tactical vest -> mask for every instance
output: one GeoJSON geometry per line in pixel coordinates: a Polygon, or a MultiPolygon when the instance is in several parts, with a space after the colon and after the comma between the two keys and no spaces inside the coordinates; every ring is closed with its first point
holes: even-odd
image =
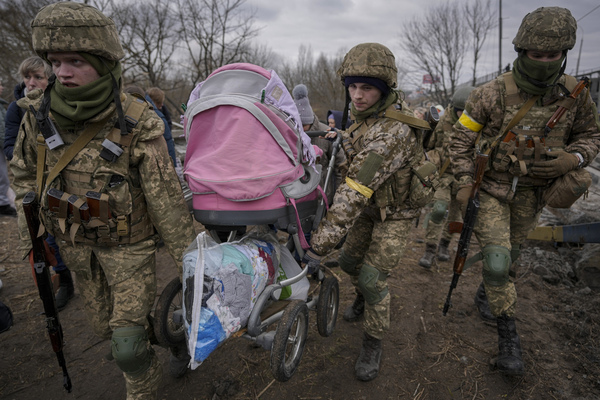
{"type": "MultiPolygon", "coordinates": [[[[398,210],[423,207],[416,202],[422,201],[424,196],[432,196],[437,184],[437,179],[435,185],[431,183],[431,190],[427,190],[426,194],[418,193],[420,188],[430,188],[424,184],[415,184],[415,169],[422,171],[423,179],[433,179],[434,170],[430,172],[430,168],[418,168],[425,160],[424,152],[420,151],[406,167],[397,170],[389,176],[387,180],[375,191],[371,199],[374,205],[381,210],[381,216],[384,221],[386,207],[391,207],[398,210]],[[426,169],[428,173],[423,173],[426,169]]],[[[349,156],[360,152],[364,147],[364,136],[377,119],[368,117],[364,122],[354,124],[346,131],[352,138],[345,146],[350,149],[349,156]]],[[[429,124],[425,121],[400,111],[399,105],[392,105],[385,110],[382,116],[398,121],[410,126],[416,130],[423,129],[430,129],[429,124]]],[[[418,148],[422,149],[422,138],[419,138],[418,148]]]]}
{"type": "MultiPolygon", "coordinates": [[[[573,122],[569,112],[559,121],[546,137],[544,137],[544,128],[558,106],[564,106],[570,110],[574,103],[574,99],[566,97],[550,106],[541,106],[536,102],[492,152],[491,159],[491,167],[484,175],[501,184],[512,184],[517,181],[519,187],[538,187],[547,185],[550,180],[528,176],[530,169],[534,162],[547,159],[546,152],[564,149],[565,145],[565,140],[568,136],[573,122]]],[[[497,79],[503,95],[504,109],[504,117],[500,132],[504,132],[509,123],[521,108],[525,102],[519,94],[513,75],[509,72],[502,75],[497,79]]],[[[574,77],[566,75],[565,87],[570,91],[578,84],[574,77]]],[[[482,139],[482,149],[486,145],[482,139]]],[[[495,139],[490,138],[487,144],[495,139]]]]}
{"type": "MultiPolygon", "coordinates": [[[[140,170],[130,165],[130,145],[134,137],[141,131],[137,124],[144,111],[149,107],[145,100],[135,96],[123,94],[121,98],[128,127],[128,135],[121,135],[116,115],[112,113],[101,123],[103,127],[72,159],[60,172],[57,178],[45,184],[45,189],[41,194],[41,215],[45,228],[56,238],[75,244],[80,243],[93,245],[112,246],[135,243],[148,238],[156,232],[148,215],[145,197],[141,188],[140,170]],[[105,138],[121,145],[123,152],[113,163],[100,158],[105,138]],[[57,207],[56,202],[49,194],[62,192],[57,207]],[[88,196],[92,190],[98,196],[88,196]],[[51,202],[56,203],[51,207],[51,202]]],[[[38,160],[45,158],[45,163],[38,162],[38,166],[45,165],[43,172],[45,178],[71,146],[65,146],[52,150],[47,150],[40,133],[38,137],[38,160]]],[[[88,129],[93,129],[94,124],[90,124],[78,136],[85,135],[88,129]]]]}

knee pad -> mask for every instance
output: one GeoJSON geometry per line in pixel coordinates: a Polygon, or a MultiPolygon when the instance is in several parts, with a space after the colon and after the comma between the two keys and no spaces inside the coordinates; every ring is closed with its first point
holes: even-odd
{"type": "Polygon", "coordinates": [[[140,326],[134,326],[115,329],[112,335],[111,342],[111,347],[112,355],[120,369],[126,373],[135,376],[144,372],[150,367],[152,360],[152,350],[148,348],[148,337],[144,327],[140,326]]]}
{"type": "Polygon", "coordinates": [[[486,245],[482,250],[483,264],[483,279],[485,283],[494,286],[501,286],[507,283],[509,279],[509,270],[511,263],[511,252],[505,246],[486,245]]]}
{"type": "Polygon", "coordinates": [[[438,200],[434,202],[434,203],[431,210],[429,219],[433,222],[437,224],[439,224],[443,222],[448,206],[448,202],[443,200],[438,200]]]}
{"type": "Polygon", "coordinates": [[[371,305],[376,304],[383,300],[388,293],[388,287],[386,286],[383,290],[379,291],[376,284],[380,281],[386,281],[387,276],[368,264],[363,264],[358,277],[358,286],[365,299],[366,302],[371,305]]]}
{"type": "Polygon", "coordinates": [[[356,258],[349,255],[342,249],[338,258],[338,264],[342,270],[351,276],[358,276],[360,271],[359,272],[358,266],[360,265],[362,258],[356,258]]]}
{"type": "Polygon", "coordinates": [[[511,244],[511,249],[510,253],[511,257],[511,264],[515,263],[519,256],[521,251],[520,246],[520,244],[511,244]]]}

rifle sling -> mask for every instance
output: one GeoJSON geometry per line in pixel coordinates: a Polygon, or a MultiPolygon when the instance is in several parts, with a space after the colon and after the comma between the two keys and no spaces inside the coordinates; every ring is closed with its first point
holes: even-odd
{"type": "MultiPolygon", "coordinates": [[[[485,154],[489,155],[493,150],[500,142],[509,131],[523,118],[535,103],[541,96],[537,95],[530,98],[519,110],[499,136],[497,138],[486,152],[485,154]]],[[[481,137],[481,130],[475,142],[477,144],[481,137]]]]}

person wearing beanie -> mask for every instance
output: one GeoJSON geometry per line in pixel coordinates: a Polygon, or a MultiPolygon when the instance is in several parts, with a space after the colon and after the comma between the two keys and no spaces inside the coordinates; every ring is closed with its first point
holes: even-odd
{"type": "Polygon", "coordinates": [[[390,326],[391,289],[386,280],[394,269],[402,265],[402,256],[407,243],[413,220],[421,211],[410,203],[412,167],[425,158],[417,129],[431,128],[426,122],[415,117],[396,91],[397,81],[397,69],[394,56],[388,48],[378,43],[363,43],[352,48],[346,55],[337,73],[345,87],[347,101],[351,101],[352,125],[342,132],[346,154],[349,161],[348,173],[337,189],[334,202],[311,239],[310,246],[303,259],[303,264],[316,269],[322,257],[330,253],[347,234],[338,258],[339,267],[349,275],[355,288],[356,298],[343,314],[344,321],[353,322],[363,318],[362,346],[355,365],[355,373],[358,380],[369,381],[378,376],[383,348],[382,342],[390,326]]]}
{"type": "MultiPolygon", "coordinates": [[[[293,88],[292,95],[297,108],[299,112],[304,131],[321,131],[323,132],[331,130],[329,126],[320,122],[312,110],[308,96],[308,88],[303,84],[299,84],[293,88]]],[[[333,185],[329,188],[323,188],[326,192],[330,205],[333,200],[333,193],[342,180],[347,168],[347,163],[345,154],[341,149],[336,153],[335,162],[334,178],[333,185]]],[[[324,185],[326,177],[325,172],[328,167],[329,161],[333,153],[333,146],[332,142],[323,137],[315,137],[311,139],[311,143],[317,146],[322,150],[324,155],[320,160],[322,167],[321,187],[324,185]]]]}
{"type": "MultiPolygon", "coordinates": [[[[64,262],[75,275],[75,283],[93,331],[106,342],[113,364],[123,372],[128,399],[155,399],[162,375],[162,366],[152,346],[153,331],[150,314],[156,297],[156,252],[160,238],[175,261],[181,276],[183,252],[195,238],[193,224],[163,136],[164,124],[146,101],[122,91],[121,62],[124,55],[114,22],[91,5],[73,2],[59,2],[42,7],[31,23],[33,48],[40,57],[51,64],[53,73],[45,90],[35,89],[17,103],[26,111],[11,162],[19,217],[18,222],[23,253],[28,255],[32,244],[21,203],[26,194],[33,191],[40,203],[40,219],[46,231],[54,236],[64,262]],[[50,188],[63,192],[59,202],[69,201],[70,207],[49,208],[49,193],[50,188]],[[50,124],[54,126],[52,141],[38,142],[42,129],[50,124]],[[98,208],[93,210],[91,201],[98,201],[98,208]],[[89,217],[83,210],[88,203],[89,217]]],[[[185,373],[190,359],[184,344],[171,350],[170,372],[177,377],[185,373]]]]}

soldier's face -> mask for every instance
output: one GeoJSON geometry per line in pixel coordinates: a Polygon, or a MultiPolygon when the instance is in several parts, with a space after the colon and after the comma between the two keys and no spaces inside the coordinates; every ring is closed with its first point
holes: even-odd
{"type": "Polygon", "coordinates": [[[559,60],[562,56],[562,51],[557,51],[547,52],[541,51],[527,50],[526,53],[527,57],[535,61],[550,62],[559,60]]]}
{"type": "Polygon", "coordinates": [[[368,109],[380,100],[382,93],[379,89],[374,86],[370,85],[366,83],[353,83],[348,86],[349,93],[353,104],[357,111],[364,111],[368,109]]]}
{"type": "Polygon", "coordinates": [[[47,59],[51,62],[53,71],[60,83],[67,87],[71,88],[85,85],[93,82],[100,78],[100,76],[93,66],[84,58],[76,52],[56,52],[52,53],[48,52],[47,59]]]}
{"type": "Polygon", "coordinates": [[[48,77],[45,76],[45,72],[43,68],[41,68],[34,71],[28,72],[23,76],[23,81],[26,85],[28,92],[38,88],[43,90],[47,87],[48,83],[48,77]]]}

